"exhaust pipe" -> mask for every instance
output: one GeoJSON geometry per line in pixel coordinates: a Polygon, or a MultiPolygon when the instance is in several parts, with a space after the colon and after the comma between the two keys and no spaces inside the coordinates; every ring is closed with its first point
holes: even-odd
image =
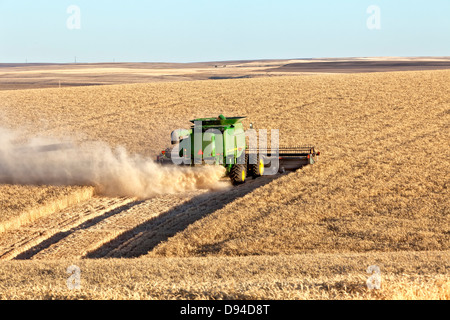
{"type": "Polygon", "coordinates": [[[177,144],[182,140],[188,138],[190,134],[190,130],[184,129],[176,129],[178,130],[174,130],[171,134],[171,141],[172,145],[177,144]]]}

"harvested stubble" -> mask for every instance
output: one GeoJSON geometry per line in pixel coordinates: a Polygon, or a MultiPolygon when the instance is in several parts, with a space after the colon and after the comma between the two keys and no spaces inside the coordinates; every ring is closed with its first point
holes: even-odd
{"type": "Polygon", "coordinates": [[[1,209],[0,216],[0,232],[18,228],[23,225],[28,224],[42,217],[50,215],[55,212],[80,202],[91,198],[94,194],[94,188],[90,187],[75,187],[38,186],[4,185],[0,185],[0,205],[1,209]]]}

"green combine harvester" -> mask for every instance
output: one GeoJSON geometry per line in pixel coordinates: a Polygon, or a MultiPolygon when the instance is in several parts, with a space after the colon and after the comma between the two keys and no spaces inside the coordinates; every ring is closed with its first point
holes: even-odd
{"type": "Polygon", "coordinates": [[[244,130],[242,121],[246,117],[225,117],[221,115],[216,118],[203,118],[191,120],[193,124],[190,129],[179,129],[172,132],[171,141],[174,148],[166,148],[157,158],[157,162],[164,165],[169,164],[194,166],[205,165],[223,165],[226,169],[226,173],[234,185],[243,184],[249,176],[254,178],[265,175],[270,175],[287,170],[295,170],[309,164],[313,164],[320,153],[315,151],[314,146],[292,147],[276,147],[272,148],[258,147],[248,143],[249,137],[244,130]]]}

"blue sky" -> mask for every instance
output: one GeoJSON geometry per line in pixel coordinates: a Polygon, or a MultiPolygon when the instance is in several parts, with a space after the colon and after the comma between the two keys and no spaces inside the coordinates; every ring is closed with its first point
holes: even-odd
{"type": "Polygon", "coordinates": [[[109,0],[0,0],[0,62],[73,62],[76,56],[78,62],[179,62],[266,59],[377,56],[450,56],[450,0],[317,0],[313,1],[289,0],[168,0],[164,1],[142,0],[115,1],[109,0]],[[379,7],[379,29],[368,29],[367,20],[373,15],[366,10],[372,5],[379,7]],[[74,15],[66,11],[72,4],[80,9],[79,20],[73,20],[74,15]],[[67,20],[79,21],[79,29],[68,29],[67,20]]]}

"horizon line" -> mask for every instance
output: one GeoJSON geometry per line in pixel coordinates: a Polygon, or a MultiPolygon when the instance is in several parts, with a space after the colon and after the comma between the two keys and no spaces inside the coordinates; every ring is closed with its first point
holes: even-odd
{"type": "Polygon", "coordinates": [[[410,58],[423,59],[427,58],[442,59],[450,59],[450,56],[433,55],[421,56],[414,56],[400,55],[398,56],[357,56],[335,57],[313,57],[291,58],[267,58],[261,59],[257,58],[253,59],[242,59],[220,60],[191,61],[182,62],[172,61],[135,61],[131,60],[127,61],[115,61],[114,59],[111,61],[104,61],[86,62],[82,61],[62,62],[27,62],[29,61],[21,62],[18,61],[14,62],[1,62],[0,60],[0,65],[11,64],[21,64],[25,65],[40,64],[44,64],[55,65],[59,64],[63,65],[69,64],[73,65],[80,64],[92,64],[137,63],[162,64],[184,64],[207,63],[239,62],[268,61],[302,60],[313,60],[336,59],[342,60],[343,59],[375,59],[410,58]]]}

